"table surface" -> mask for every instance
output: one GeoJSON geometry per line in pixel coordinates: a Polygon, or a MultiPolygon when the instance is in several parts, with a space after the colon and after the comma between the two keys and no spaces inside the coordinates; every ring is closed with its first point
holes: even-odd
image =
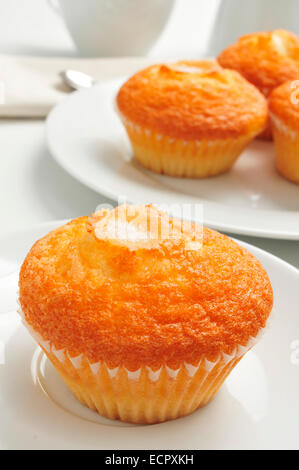
{"type": "MultiPolygon", "coordinates": [[[[54,162],[45,145],[44,120],[1,120],[0,125],[0,183],[1,233],[8,232],[52,220],[72,218],[92,212],[97,205],[108,200],[82,185],[67,174],[54,162]]],[[[76,52],[60,18],[48,8],[47,0],[27,0],[23,3],[19,0],[0,0],[0,53],[35,55],[44,56],[77,56],[76,52]]],[[[150,53],[151,57],[189,56],[199,56],[204,52],[213,18],[218,5],[218,0],[188,0],[188,8],[186,8],[186,0],[177,0],[177,4],[170,20],[162,36],[150,53]]],[[[294,242],[260,239],[243,236],[239,238],[271,252],[299,268],[299,242],[294,242]]]]}

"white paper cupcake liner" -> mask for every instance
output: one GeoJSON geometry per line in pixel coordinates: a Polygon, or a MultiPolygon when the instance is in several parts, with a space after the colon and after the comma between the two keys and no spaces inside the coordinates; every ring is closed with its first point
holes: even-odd
{"type": "Polygon", "coordinates": [[[133,423],[148,424],[162,422],[190,414],[196,409],[205,405],[210,402],[232,370],[247,351],[253,347],[265,330],[263,328],[256,338],[252,337],[246,345],[239,345],[231,355],[221,354],[214,363],[203,358],[195,365],[185,362],[175,369],[165,365],[156,370],[148,366],[143,366],[133,372],[121,365],[111,368],[104,361],[90,362],[83,353],[73,358],[66,349],[57,349],[53,343],[44,340],[26,321],[20,308],[19,312],[26,328],[43,350],[69,388],[80,402],[107,418],[120,420],[133,423]]]}

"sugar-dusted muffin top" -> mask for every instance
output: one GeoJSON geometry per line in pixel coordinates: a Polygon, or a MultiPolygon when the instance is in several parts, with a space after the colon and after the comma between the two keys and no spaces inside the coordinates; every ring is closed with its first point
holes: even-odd
{"type": "Polygon", "coordinates": [[[269,108],[273,119],[278,118],[282,121],[282,123],[288,126],[297,132],[299,128],[299,78],[298,80],[287,82],[274,90],[271,94],[269,100],[269,108]]]}
{"type": "Polygon", "coordinates": [[[196,365],[202,357],[212,361],[217,359],[221,353],[231,354],[238,345],[244,345],[264,327],[272,308],[273,296],[270,281],[260,262],[244,248],[225,236],[195,224],[181,225],[181,221],[175,221],[151,206],[122,206],[114,211],[102,210],[91,218],[85,217],[77,219],[50,233],[34,245],[24,262],[20,274],[20,302],[26,321],[45,341],[49,341],[59,350],[65,348],[72,358],[81,354],[86,355],[92,363],[105,360],[110,367],[122,365],[133,371],[145,364],[156,369],[163,363],[175,368],[185,362],[196,365]]]}
{"type": "Polygon", "coordinates": [[[237,137],[253,133],[257,134],[263,130],[267,122],[268,112],[266,102],[260,92],[236,72],[224,69],[215,61],[193,61],[170,64],[155,65],[139,72],[129,79],[121,88],[117,96],[117,106],[122,116],[133,123],[154,132],[178,139],[190,140],[205,139],[219,139],[237,137]]]}
{"type": "Polygon", "coordinates": [[[285,30],[276,30],[271,32],[264,32],[247,35],[239,39],[239,41],[222,52],[218,59],[219,63],[224,67],[236,70],[242,74],[245,78],[256,86],[267,96],[268,96],[273,89],[285,82],[299,77],[299,37],[285,30]]]}

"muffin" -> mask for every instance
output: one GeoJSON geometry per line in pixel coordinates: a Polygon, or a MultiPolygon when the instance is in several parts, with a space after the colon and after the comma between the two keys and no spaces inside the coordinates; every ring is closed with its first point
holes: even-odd
{"type": "MultiPolygon", "coordinates": [[[[224,67],[236,70],[242,74],[247,80],[253,84],[267,97],[275,88],[288,81],[299,77],[299,37],[285,30],[276,30],[271,32],[263,32],[247,35],[243,37],[235,44],[223,51],[218,58],[219,63],[224,67]]],[[[271,138],[271,128],[269,125],[263,136],[265,138],[271,138]]]]}
{"type": "Polygon", "coordinates": [[[227,237],[198,225],[175,220],[151,206],[125,206],[112,210],[101,210],[90,217],[79,218],[52,232],[35,244],[27,256],[21,269],[19,282],[21,313],[25,324],[70,389],[80,402],[108,418],[137,423],[156,423],[177,418],[188,414],[210,402],[233,368],[253,345],[264,328],[272,308],[273,298],[271,284],[263,267],[249,252],[227,237]]]}
{"type": "Polygon", "coordinates": [[[134,75],[121,87],[116,100],[117,108],[132,145],[134,154],[140,164],[155,172],[177,177],[204,178],[217,175],[228,171],[251,140],[266,127],[268,113],[266,101],[256,88],[251,85],[235,71],[225,70],[215,61],[202,61],[200,62],[178,62],[174,64],[154,65],[134,75]]]}
{"type": "Polygon", "coordinates": [[[299,184],[299,93],[299,81],[292,81],[284,84],[274,90],[270,96],[269,103],[271,122],[274,137],[276,152],[276,164],[281,175],[293,182],[299,184]]]}

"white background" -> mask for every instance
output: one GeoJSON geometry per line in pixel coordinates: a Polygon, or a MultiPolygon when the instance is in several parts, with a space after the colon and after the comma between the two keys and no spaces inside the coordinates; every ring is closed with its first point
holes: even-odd
{"type": "MultiPolygon", "coordinates": [[[[0,201],[1,233],[51,220],[71,218],[92,212],[95,207],[106,200],[80,184],[65,173],[52,159],[45,145],[44,130],[44,121],[28,120],[0,120],[0,201]]],[[[0,0],[0,54],[18,54],[46,56],[76,56],[76,52],[60,18],[49,7],[46,0],[0,0]]],[[[161,38],[149,54],[154,57],[178,56],[199,57],[204,53],[219,0],[178,0],[172,16],[161,38]]],[[[299,267],[299,242],[293,242],[253,239],[249,237],[241,238],[274,253],[299,267]]]]}

